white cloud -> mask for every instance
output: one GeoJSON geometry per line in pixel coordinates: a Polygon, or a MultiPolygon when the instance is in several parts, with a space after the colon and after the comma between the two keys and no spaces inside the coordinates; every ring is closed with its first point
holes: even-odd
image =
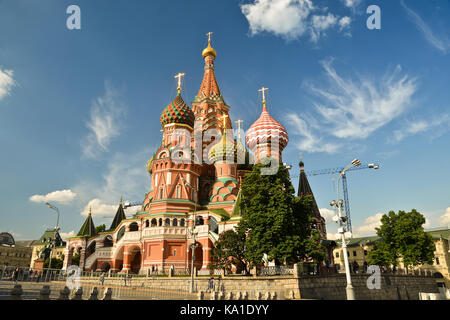
{"type": "Polygon", "coordinates": [[[249,24],[251,35],[255,35],[262,32],[268,32],[285,38],[289,40],[300,38],[308,31],[313,42],[317,42],[322,35],[328,30],[335,26],[339,23],[341,27],[339,31],[344,27],[348,27],[350,23],[350,19],[339,20],[339,17],[331,13],[324,15],[314,15],[313,12],[325,12],[329,9],[325,7],[321,8],[315,6],[312,0],[255,0],[252,3],[241,5],[241,11],[247,19],[249,24]]]}
{"type": "Polygon", "coordinates": [[[338,23],[338,18],[334,15],[332,13],[328,13],[328,15],[316,15],[312,16],[311,21],[312,26],[311,31],[311,38],[313,42],[317,42],[318,41],[320,37],[324,35],[325,31],[334,26],[338,23]]]}
{"type": "Polygon", "coordinates": [[[81,213],[81,215],[87,216],[89,212],[90,209],[92,209],[92,216],[95,217],[95,216],[102,217],[113,217],[116,212],[118,207],[118,203],[114,205],[103,203],[102,200],[96,198],[91,200],[90,200],[81,213]]]}
{"type": "Polygon", "coordinates": [[[441,224],[443,225],[450,226],[450,207],[448,207],[445,212],[439,219],[441,224]]]}
{"type": "Polygon", "coordinates": [[[407,6],[406,5],[403,0],[401,0],[401,4],[404,8],[411,19],[423,34],[426,40],[434,47],[446,55],[450,49],[450,41],[447,39],[442,39],[436,36],[431,29],[418,14],[407,6]]]}
{"type": "Polygon", "coordinates": [[[84,158],[96,158],[103,152],[108,151],[108,148],[112,140],[119,135],[122,129],[122,117],[124,116],[126,109],[126,105],[124,104],[118,91],[107,82],[105,82],[105,92],[103,96],[96,99],[92,104],[90,112],[90,120],[85,124],[90,131],[86,137],[82,140],[81,144],[84,158]]]}
{"type": "Polygon", "coordinates": [[[380,221],[383,215],[383,213],[378,213],[373,216],[370,216],[364,220],[364,224],[353,229],[356,234],[364,236],[367,235],[373,235],[377,234],[375,228],[381,226],[381,221],[380,221]]]}
{"type": "Polygon", "coordinates": [[[67,190],[60,190],[49,193],[45,195],[34,195],[29,198],[30,201],[38,203],[55,202],[57,202],[65,204],[72,202],[77,196],[78,195],[69,189],[67,190]]]}
{"type": "Polygon", "coordinates": [[[336,234],[331,233],[327,233],[327,239],[330,240],[338,240],[338,237],[337,239],[336,234]]]}
{"type": "Polygon", "coordinates": [[[353,139],[365,139],[378,129],[382,127],[404,113],[411,104],[411,99],[416,90],[416,80],[406,75],[400,75],[401,67],[397,66],[393,72],[385,74],[382,79],[372,80],[368,78],[359,77],[357,81],[340,77],[331,65],[331,61],[321,63],[330,82],[329,88],[319,88],[313,85],[309,85],[310,91],[319,98],[322,102],[315,102],[315,108],[327,126],[323,128],[336,137],[342,139],[346,138],[353,139]]]}
{"type": "Polygon", "coordinates": [[[361,2],[361,0],[343,0],[344,3],[346,7],[352,8],[356,8],[361,2]]]}
{"type": "Polygon", "coordinates": [[[339,19],[339,23],[340,29],[341,30],[345,29],[349,27],[351,23],[351,18],[346,16],[347,17],[341,17],[343,18],[339,19]]]}
{"type": "Polygon", "coordinates": [[[294,113],[288,113],[286,116],[288,122],[293,131],[292,134],[297,134],[303,136],[303,139],[296,139],[295,143],[298,149],[300,150],[314,153],[315,152],[335,153],[340,147],[340,145],[331,143],[324,143],[322,138],[317,137],[317,136],[304,120],[294,113]]]}
{"type": "Polygon", "coordinates": [[[61,232],[60,231],[60,235],[63,240],[68,239],[66,238],[74,237],[75,235],[75,231],[73,230],[67,233],[61,232]]]}
{"type": "Polygon", "coordinates": [[[321,215],[326,221],[326,223],[330,223],[333,222],[332,219],[332,217],[336,215],[335,211],[330,209],[324,208],[320,208],[319,210],[321,215]]]}
{"type": "Polygon", "coordinates": [[[2,69],[0,66],[0,100],[4,98],[6,96],[10,94],[12,88],[15,84],[16,83],[13,77],[13,70],[2,69]]]}
{"type": "MultiPolygon", "coordinates": [[[[100,199],[96,198],[89,201],[82,211],[80,215],[87,216],[91,208],[92,210],[92,216],[102,218],[113,218],[117,211],[119,205],[118,201],[116,204],[109,204],[105,203],[100,199]]],[[[126,216],[129,216],[135,213],[142,208],[140,206],[134,206],[124,209],[126,216]]]]}
{"type": "MultiPolygon", "coordinates": [[[[146,163],[153,153],[155,149],[145,148],[137,152],[128,154],[118,153],[111,157],[106,167],[106,172],[104,173],[100,182],[94,182],[84,181],[74,188],[80,195],[81,203],[87,203],[81,211],[81,215],[87,215],[89,211],[89,206],[92,206],[92,212],[93,216],[102,217],[113,217],[117,210],[121,195],[124,201],[138,202],[144,199],[145,193],[149,191],[150,181],[150,177],[146,169],[146,163]]],[[[126,214],[133,214],[140,208],[139,206],[126,209],[126,214]]]]}
{"type": "Polygon", "coordinates": [[[438,117],[437,117],[432,120],[414,120],[416,121],[406,120],[402,129],[394,131],[393,137],[388,142],[396,143],[401,141],[407,137],[420,133],[424,133],[433,129],[433,133],[435,136],[437,132],[436,128],[441,127],[442,130],[440,130],[441,133],[447,131],[450,127],[450,114],[444,114],[438,117]]]}

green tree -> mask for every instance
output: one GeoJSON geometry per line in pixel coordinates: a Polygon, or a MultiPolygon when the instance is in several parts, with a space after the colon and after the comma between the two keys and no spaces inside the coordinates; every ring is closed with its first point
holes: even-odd
{"type": "Polygon", "coordinates": [[[71,265],[77,265],[78,267],[80,260],[80,255],[78,253],[74,253],[71,260],[71,265]]]}
{"type": "Polygon", "coordinates": [[[317,233],[312,230],[312,197],[298,197],[294,196],[295,190],[290,180],[287,168],[282,164],[274,175],[262,175],[261,170],[265,165],[258,164],[253,167],[252,172],[246,175],[241,188],[241,200],[240,207],[242,216],[237,228],[238,234],[246,234],[244,258],[253,265],[261,265],[263,255],[267,253],[269,260],[274,260],[278,264],[284,263],[289,264],[294,263],[306,258],[323,259],[323,255],[319,253],[321,245],[317,233]]]}
{"type": "Polygon", "coordinates": [[[244,270],[248,273],[248,265],[246,261],[244,256],[245,250],[245,233],[239,233],[233,230],[229,230],[220,234],[220,236],[212,252],[212,256],[214,262],[212,266],[216,269],[230,269],[232,264],[236,266],[238,270],[244,270]]]}
{"type": "MultiPolygon", "coordinates": [[[[62,269],[64,260],[64,256],[61,257],[63,258],[58,258],[52,257],[51,265],[51,269],[62,269]]],[[[44,262],[44,268],[48,268],[50,260],[48,257],[44,262]]]]}
{"type": "Polygon", "coordinates": [[[106,225],[104,224],[102,224],[96,227],[95,228],[97,234],[101,232],[104,232],[106,229],[106,225]]]}
{"type": "Polygon", "coordinates": [[[373,264],[396,267],[401,259],[406,268],[409,268],[426,263],[431,264],[433,263],[435,247],[432,238],[430,234],[425,233],[423,226],[426,221],[424,216],[414,209],[410,212],[400,211],[396,214],[393,210],[386,214],[381,219],[381,226],[376,228],[378,236],[383,240],[375,244],[374,248],[369,254],[369,263],[373,264]]]}

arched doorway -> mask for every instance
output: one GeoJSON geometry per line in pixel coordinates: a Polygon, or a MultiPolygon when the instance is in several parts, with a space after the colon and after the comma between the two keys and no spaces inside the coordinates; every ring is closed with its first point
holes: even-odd
{"type": "Polygon", "coordinates": [[[122,246],[117,252],[114,258],[112,267],[114,270],[115,271],[119,272],[122,270],[123,266],[124,251],[124,247],[122,246]]]}
{"type": "Polygon", "coordinates": [[[141,267],[141,261],[142,257],[140,248],[136,247],[134,247],[130,252],[130,272],[138,275],[141,267]]]}
{"type": "Polygon", "coordinates": [[[110,264],[105,262],[105,264],[104,262],[101,266],[101,271],[103,272],[107,272],[109,271],[111,267],[110,264]]]}

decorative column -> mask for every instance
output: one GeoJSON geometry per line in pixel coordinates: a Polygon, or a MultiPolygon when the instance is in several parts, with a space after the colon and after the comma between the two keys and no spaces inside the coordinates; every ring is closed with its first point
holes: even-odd
{"type": "Polygon", "coordinates": [[[127,251],[129,250],[129,247],[125,246],[124,248],[123,259],[123,265],[122,272],[125,273],[129,272],[131,267],[131,252],[127,251]]]}

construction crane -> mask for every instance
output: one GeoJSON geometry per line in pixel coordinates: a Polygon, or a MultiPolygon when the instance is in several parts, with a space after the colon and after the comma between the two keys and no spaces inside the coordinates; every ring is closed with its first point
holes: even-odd
{"type": "MultiPolygon", "coordinates": [[[[380,166],[376,164],[370,163],[372,164],[366,164],[348,169],[342,176],[342,182],[344,197],[344,206],[347,219],[347,229],[352,233],[352,228],[350,214],[350,209],[348,195],[347,179],[346,174],[349,171],[361,170],[366,169],[373,169],[378,170],[380,166]]],[[[329,174],[339,174],[346,168],[342,167],[337,168],[316,170],[305,172],[306,176],[315,176],[329,174]]],[[[341,199],[337,199],[338,202],[341,199]]]]}

